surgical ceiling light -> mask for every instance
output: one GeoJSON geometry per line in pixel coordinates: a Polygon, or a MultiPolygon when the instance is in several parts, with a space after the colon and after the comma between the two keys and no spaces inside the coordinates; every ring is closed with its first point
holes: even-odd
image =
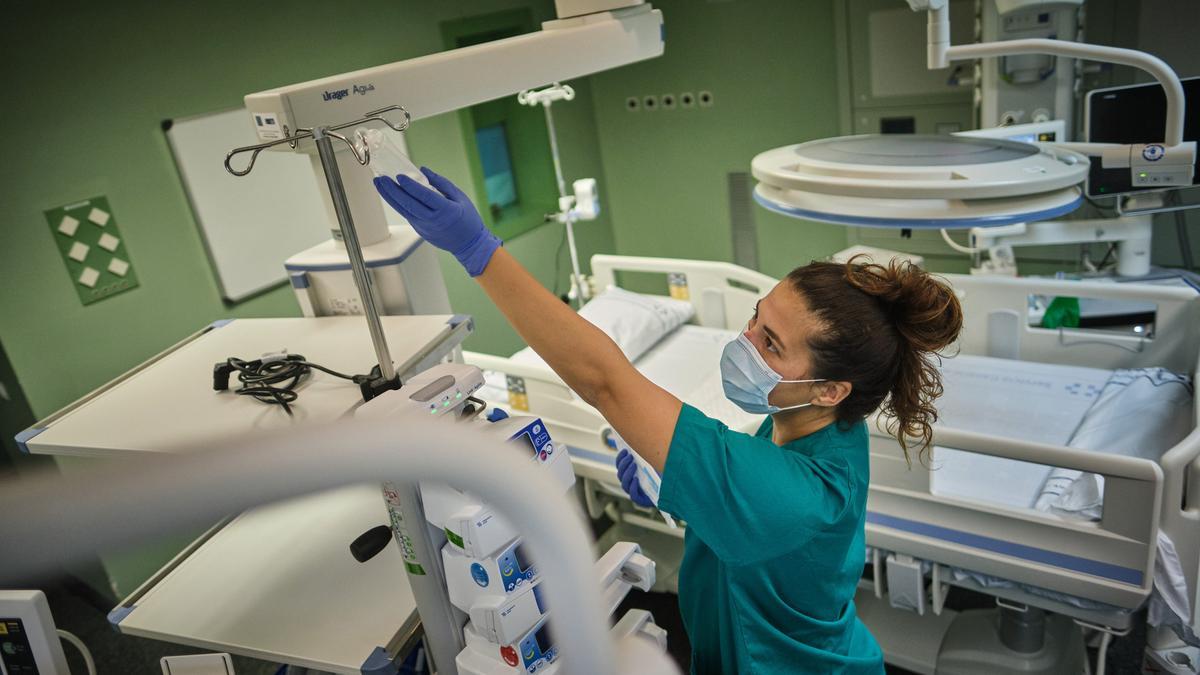
{"type": "Polygon", "coordinates": [[[865,135],[820,140],[770,150],[753,158],[752,173],[760,182],[755,191],[755,200],[768,209],[794,217],[864,227],[943,228],[994,226],[1058,217],[1077,208],[1082,198],[1077,187],[1087,176],[1089,165],[1086,156],[1067,150],[1045,148],[1003,139],[964,138],[938,135],[865,135]]]}
{"type": "Polygon", "coordinates": [[[928,66],[932,69],[945,68],[952,61],[1021,54],[1038,53],[1134,66],[1152,74],[1165,89],[1168,106],[1164,142],[1128,145],[1083,143],[1027,144],[997,139],[918,135],[867,135],[832,138],[778,148],[758,154],[752,162],[752,173],[759,182],[753,196],[764,207],[789,216],[846,225],[916,229],[990,227],[1048,219],[1070,213],[1082,203],[1080,185],[1086,180],[1090,164],[1087,155],[1101,157],[1104,167],[1130,168],[1135,184],[1153,188],[1192,184],[1196,142],[1183,143],[1184,98],[1182,86],[1174,71],[1159,58],[1137,51],[1049,39],[1029,39],[951,46],[947,0],[907,0],[914,11],[928,10],[928,66]]]}

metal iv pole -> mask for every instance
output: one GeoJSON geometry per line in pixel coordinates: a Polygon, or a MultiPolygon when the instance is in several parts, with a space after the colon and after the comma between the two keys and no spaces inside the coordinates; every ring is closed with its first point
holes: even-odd
{"type": "MultiPolygon", "coordinates": [[[[365,165],[370,161],[369,147],[363,142],[357,143],[336,131],[370,121],[382,122],[395,131],[405,131],[412,119],[402,106],[391,106],[367,113],[362,119],[336,125],[299,129],[296,134],[275,141],[235,149],[228,153],[224,163],[227,170],[235,176],[245,176],[252,170],[259,151],[286,142],[294,149],[298,140],[311,138],[315,143],[363,309],[378,362],[370,382],[361,386],[365,400],[401,386],[382,327],[379,306],[364,258],[332,142],[334,138],[344,143],[360,164],[365,165]],[[252,153],[248,165],[240,170],[231,167],[230,158],[244,152],[252,153]],[[405,122],[394,124],[380,115],[395,109],[405,115],[405,122]]],[[[416,483],[386,483],[381,487],[391,520],[392,531],[403,558],[425,637],[425,645],[438,673],[442,675],[457,675],[456,657],[465,647],[462,629],[467,617],[450,603],[440,553],[444,540],[439,541],[426,520],[419,487],[416,483]]]]}
{"type": "Polygon", "coordinates": [[[570,86],[557,83],[541,90],[521,92],[518,96],[518,103],[532,106],[543,105],[559,196],[559,213],[551,215],[565,225],[572,268],[571,282],[575,295],[577,307],[581,307],[586,299],[583,278],[580,268],[573,226],[576,220],[566,189],[557,141],[555,126],[551,110],[552,102],[560,100],[572,101],[576,93],[570,86]]]}

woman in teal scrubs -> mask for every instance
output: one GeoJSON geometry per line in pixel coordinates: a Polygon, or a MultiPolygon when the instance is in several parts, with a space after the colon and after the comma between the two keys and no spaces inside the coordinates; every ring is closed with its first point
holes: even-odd
{"type": "MultiPolygon", "coordinates": [[[[882,673],[883,659],[877,643],[856,616],[853,596],[864,565],[864,517],[869,477],[868,436],[864,418],[880,407],[890,416],[907,458],[909,446],[926,449],[936,415],[932,402],[942,392],[933,356],[955,340],[961,327],[961,308],[951,289],[912,266],[815,263],[796,269],[760,300],[744,333],[726,346],[720,365],[726,396],[745,410],[769,415],[754,436],[731,430],[644,378],[610,338],[541,286],[485,227],[470,200],[447,179],[422,168],[435,191],[405,177],[376,179],[377,190],[427,241],[452,253],[507,317],[519,334],[583,400],[596,407],[632,448],[663,475],[658,507],[688,522],[678,600],[693,650],[693,673],[882,673]]],[[[634,477],[632,457],[617,460],[622,483],[636,503],[648,504],[634,477]]]]}

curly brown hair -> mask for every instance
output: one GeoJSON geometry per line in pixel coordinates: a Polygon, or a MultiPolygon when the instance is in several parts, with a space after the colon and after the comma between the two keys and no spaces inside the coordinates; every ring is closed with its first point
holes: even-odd
{"type": "Polygon", "coordinates": [[[950,285],[911,264],[894,260],[886,265],[860,263],[857,256],[845,264],[817,262],[794,269],[786,278],[826,329],[809,337],[808,344],[814,359],[812,377],[850,382],[852,392],[837,407],[838,420],[844,423],[860,420],[880,408],[888,416],[887,431],[896,437],[908,461],[910,442],[914,442],[923,460],[932,441],[932,426],[938,417],[934,402],[943,392],[937,361],[940,352],[956,340],[962,327],[962,308],[950,285]]]}

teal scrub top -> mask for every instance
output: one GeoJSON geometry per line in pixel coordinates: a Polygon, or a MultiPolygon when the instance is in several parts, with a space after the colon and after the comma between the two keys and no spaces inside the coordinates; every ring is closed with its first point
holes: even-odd
{"type": "Polygon", "coordinates": [[[878,644],[857,617],[853,597],[864,566],[864,520],[869,474],[867,429],[863,421],[845,427],[836,423],[780,447],[771,442],[772,422],[769,416],[754,436],[735,431],[685,404],[676,423],[662,479],[659,508],[687,522],[685,552],[679,578],[679,605],[692,648],[693,674],[883,673],[883,658],[878,644]]]}

